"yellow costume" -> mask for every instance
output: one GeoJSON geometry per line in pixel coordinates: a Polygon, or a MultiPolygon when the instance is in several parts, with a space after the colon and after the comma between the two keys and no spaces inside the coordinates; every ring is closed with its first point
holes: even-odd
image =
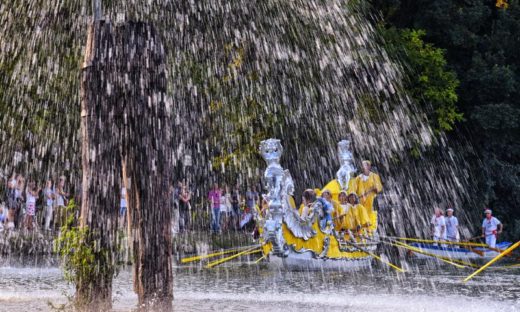
{"type": "Polygon", "coordinates": [[[335,229],[338,231],[343,231],[350,230],[356,228],[357,224],[356,217],[353,210],[351,204],[345,205],[340,205],[338,209],[335,212],[334,219],[335,217],[335,229]]]}
{"type": "Polygon", "coordinates": [[[375,172],[371,172],[368,176],[361,174],[356,178],[356,194],[359,196],[361,205],[363,205],[366,210],[368,216],[371,217],[373,210],[373,202],[378,193],[380,193],[383,189],[380,177],[375,172]]]}
{"type": "Polygon", "coordinates": [[[338,201],[332,200],[332,203],[334,210],[332,213],[332,217],[336,217],[334,216],[338,215],[337,212],[338,211],[341,209],[341,206],[338,201]]]}
{"type": "Polygon", "coordinates": [[[335,227],[337,231],[341,231],[348,230],[356,231],[358,227],[363,227],[370,223],[370,219],[365,209],[362,205],[358,204],[353,206],[350,204],[345,205],[339,205],[339,206],[335,213],[335,227]]]}
{"type": "Polygon", "coordinates": [[[363,205],[359,204],[358,204],[349,209],[352,211],[356,221],[356,226],[360,225],[358,226],[364,227],[371,223],[370,220],[371,220],[367,212],[367,210],[363,205]]]}

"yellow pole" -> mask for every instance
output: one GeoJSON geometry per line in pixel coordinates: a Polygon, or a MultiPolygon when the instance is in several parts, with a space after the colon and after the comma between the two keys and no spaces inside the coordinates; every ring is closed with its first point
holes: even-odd
{"type": "Polygon", "coordinates": [[[378,256],[370,252],[366,252],[366,253],[375,258],[381,262],[391,267],[400,272],[404,273],[406,271],[401,268],[391,263],[384,260],[378,256]]]}
{"type": "Polygon", "coordinates": [[[257,264],[261,261],[266,258],[266,255],[263,255],[262,257],[255,261],[255,264],[257,264]]]}
{"type": "Polygon", "coordinates": [[[251,254],[255,253],[262,252],[262,249],[253,250],[255,249],[253,247],[252,249],[246,250],[237,254],[224,258],[217,260],[206,265],[206,268],[211,268],[222,263],[229,261],[243,255],[251,254]]]}
{"type": "MultiPolygon", "coordinates": [[[[190,257],[181,259],[181,263],[186,263],[201,260],[218,256],[231,253],[237,252],[244,249],[250,248],[253,246],[247,246],[243,247],[234,248],[231,250],[226,250],[219,252],[209,254],[205,255],[190,257]]],[[[255,248],[260,246],[254,246],[255,248]]]]}
{"type": "Polygon", "coordinates": [[[473,273],[465,279],[464,280],[465,283],[494,263],[499,260],[503,257],[511,252],[519,246],[520,246],[520,241],[519,241],[514,244],[501,253],[493,259],[491,260],[479,269],[473,273]]]}

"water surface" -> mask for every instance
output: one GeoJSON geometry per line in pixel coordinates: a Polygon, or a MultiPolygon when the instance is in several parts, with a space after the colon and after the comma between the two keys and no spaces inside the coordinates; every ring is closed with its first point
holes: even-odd
{"type": "MultiPolygon", "coordinates": [[[[520,270],[491,270],[464,285],[460,280],[472,271],[464,270],[455,271],[444,267],[410,266],[410,272],[404,275],[380,269],[355,273],[321,272],[285,272],[245,263],[235,263],[215,269],[202,269],[197,266],[178,268],[175,273],[175,311],[257,311],[261,310],[280,311],[303,311],[321,309],[329,311],[509,311],[520,311],[520,270]]],[[[67,302],[67,296],[73,294],[73,287],[63,279],[61,270],[55,266],[27,266],[26,262],[24,266],[5,265],[0,268],[0,311],[52,311],[49,302],[58,304],[67,302]]],[[[133,293],[131,271],[128,267],[121,272],[114,281],[114,310],[119,311],[131,311],[135,306],[138,297],[133,293]]]]}

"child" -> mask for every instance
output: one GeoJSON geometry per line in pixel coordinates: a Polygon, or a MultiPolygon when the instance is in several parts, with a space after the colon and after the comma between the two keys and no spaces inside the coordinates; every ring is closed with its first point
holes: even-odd
{"type": "Polygon", "coordinates": [[[33,228],[34,217],[36,212],[36,200],[38,196],[39,191],[40,191],[37,187],[35,181],[30,181],[28,187],[26,190],[26,217],[25,221],[26,225],[26,228],[31,231],[33,228]]]}

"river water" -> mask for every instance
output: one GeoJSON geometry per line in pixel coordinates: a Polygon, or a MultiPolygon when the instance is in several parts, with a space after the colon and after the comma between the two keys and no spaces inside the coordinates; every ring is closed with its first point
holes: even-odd
{"type": "MultiPolygon", "coordinates": [[[[443,311],[520,311],[520,269],[496,269],[487,271],[465,284],[460,281],[472,271],[469,270],[454,270],[445,266],[409,265],[407,274],[399,274],[379,268],[357,273],[322,272],[318,271],[288,272],[270,269],[265,265],[255,265],[250,262],[240,262],[212,269],[204,269],[198,266],[178,267],[175,272],[174,305],[176,311],[309,311],[317,309],[331,311],[443,311]]],[[[16,265],[3,263],[0,269],[0,311],[52,311],[51,303],[56,306],[67,302],[67,296],[73,295],[73,287],[64,280],[60,268],[53,266],[32,265],[28,264],[16,265]]],[[[127,268],[121,271],[114,282],[114,311],[131,311],[136,306],[137,298],[133,292],[131,270],[127,268]]]]}

